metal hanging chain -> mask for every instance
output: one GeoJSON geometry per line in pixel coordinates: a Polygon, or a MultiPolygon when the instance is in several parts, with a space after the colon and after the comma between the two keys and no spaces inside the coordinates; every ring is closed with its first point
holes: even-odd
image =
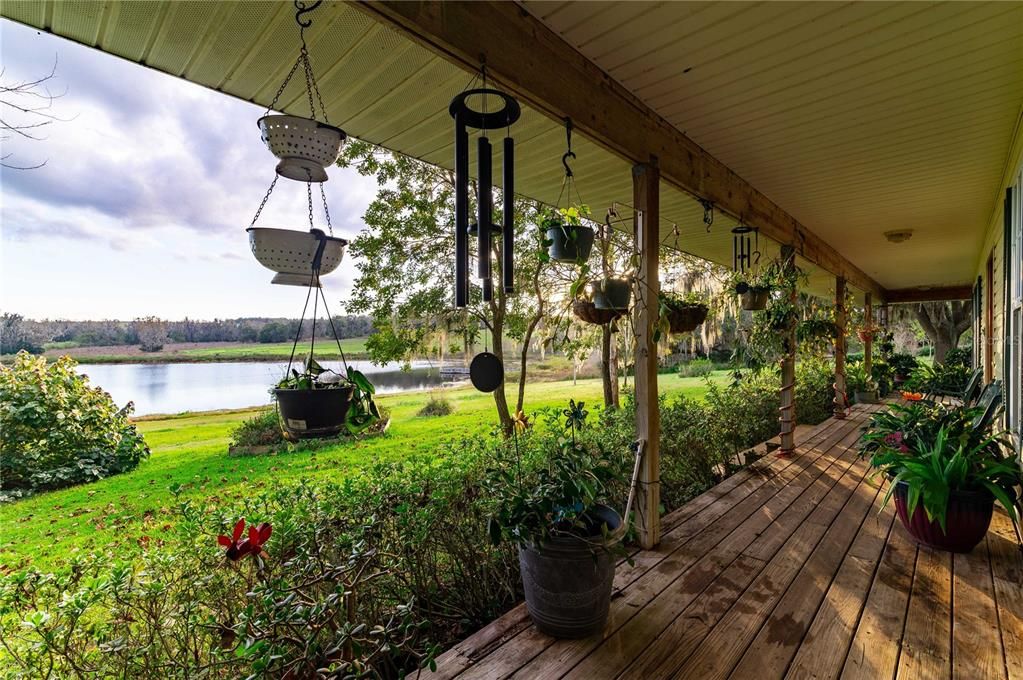
{"type": "Polygon", "coordinates": [[[314,282],[318,283],[317,277],[318,275],[315,271],[312,276],[300,319],[300,320],[289,358],[287,371],[287,375],[291,375],[292,366],[298,343],[300,339],[303,324],[314,282]]]}
{"type": "Polygon", "coordinates": [[[266,204],[280,176],[275,173],[274,177],[251,222],[250,227],[254,226],[266,204]]]}
{"type": "Polygon", "coordinates": [[[313,213],[313,204],[312,193],[311,188],[312,182],[311,180],[307,182],[307,191],[308,213],[308,217],[310,228],[310,230],[315,229],[313,213]]]}
{"type": "Polygon", "coordinates": [[[294,5],[296,9],[295,20],[299,27],[301,46],[300,53],[288,74],[280,86],[264,115],[269,115],[276,107],[279,100],[300,65],[302,66],[306,82],[306,91],[312,119],[317,119],[314,95],[319,103],[324,122],[329,123],[325,107],[314,76],[304,32],[313,22],[309,19],[303,20],[302,15],[315,10],[323,1],[317,0],[310,4],[300,0],[295,0],[294,5]]]}
{"type": "MultiPolygon", "coordinates": [[[[347,374],[349,367],[336,330],[335,326],[333,322],[333,318],[329,311],[326,298],[321,287],[318,286],[319,292],[323,302],[325,313],[330,324],[332,332],[335,338],[339,352],[346,374],[347,374]]],[[[317,279],[317,284],[319,283],[317,279]]]]}
{"type": "Polygon", "coordinates": [[[320,190],[325,216],[326,222],[328,229],[329,234],[333,236],[332,226],[327,201],[324,190],[323,183],[319,183],[320,190]]]}

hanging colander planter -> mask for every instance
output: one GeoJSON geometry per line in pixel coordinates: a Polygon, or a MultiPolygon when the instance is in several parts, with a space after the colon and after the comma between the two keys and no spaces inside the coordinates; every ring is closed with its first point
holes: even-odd
{"type": "Polygon", "coordinates": [[[313,279],[313,274],[319,253],[319,275],[327,274],[335,270],[341,262],[348,242],[341,238],[326,235],[321,230],[315,229],[305,232],[274,228],[250,227],[248,231],[251,250],[259,263],[277,273],[272,280],[273,284],[308,286],[313,279]]]}
{"type": "Polygon", "coordinates": [[[275,169],[278,174],[289,179],[300,181],[325,182],[328,178],[325,168],[335,163],[347,134],[340,128],[311,119],[290,115],[265,115],[258,120],[262,139],[268,148],[280,161],[275,169]]]}

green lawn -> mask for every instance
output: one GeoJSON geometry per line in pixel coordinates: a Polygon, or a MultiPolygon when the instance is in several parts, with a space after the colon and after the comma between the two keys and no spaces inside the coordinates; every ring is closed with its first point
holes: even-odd
{"type": "MultiPolygon", "coordinates": [[[[417,453],[436,455],[445,453],[444,445],[466,434],[490,431],[496,420],[492,397],[467,388],[442,390],[456,408],[450,417],[420,418],[415,414],[429,398],[430,393],[409,393],[385,396],[378,401],[391,412],[391,426],[386,434],[319,450],[260,457],[227,457],[229,433],[238,422],[249,416],[251,411],[188,414],[140,421],[139,426],[152,450],[152,457],[133,472],[84,485],[42,494],[0,507],[0,568],[11,569],[29,564],[41,568],[54,567],[73,555],[115,545],[127,554],[143,540],[158,541],[173,521],[171,484],[185,485],[184,497],[223,499],[226,503],[276,481],[306,478],[335,480],[356,468],[417,453]]],[[[589,378],[573,386],[571,381],[535,383],[527,387],[526,411],[546,406],[561,406],[571,398],[593,404],[601,403],[601,381],[589,378]]],[[[701,378],[682,378],[670,373],[659,377],[662,393],[700,397],[706,392],[706,381],[701,378]]],[[[727,372],[716,372],[711,379],[720,385],[728,381],[727,372]]]]}
{"type": "MultiPolygon", "coordinates": [[[[292,341],[279,343],[244,344],[235,347],[190,349],[178,351],[177,356],[186,359],[193,359],[206,361],[215,360],[227,360],[288,358],[292,348],[292,341]]],[[[347,355],[364,354],[366,338],[350,338],[341,340],[341,348],[347,355]]],[[[320,340],[317,345],[316,357],[324,358],[338,358],[337,343],[320,340]]],[[[306,341],[299,345],[296,354],[302,355],[309,349],[306,341]]]]}

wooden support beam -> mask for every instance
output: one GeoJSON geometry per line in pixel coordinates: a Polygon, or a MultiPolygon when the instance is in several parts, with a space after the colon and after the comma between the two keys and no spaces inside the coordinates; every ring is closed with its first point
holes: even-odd
{"type": "Polygon", "coordinates": [[[636,251],[639,255],[639,267],[634,284],[634,321],[636,340],[635,363],[635,386],[638,439],[644,443],[645,453],[640,470],[635,507],[637,532],[640,544],[646,550],[660,543],[660,481],[659,448],[660,424],[658,401],[658,381],[657,348],[654,338],[657,322],[659,302],[659,172],[655,159],[649,163],[633,166],[633,203],[635,207],[634,227],[636,251]]]}
{"type": "Polygon", "coordinates": [[[834,418],[843,419],[847,416],[848,406],[847,385],[845,372],[846,352],[846,334],[847,318],[845,305],[846,281],[840,277],[836,279],[835,296],[835,322],[837,329],[834,345],[835,364],[834,401],[834,418]]]}
{"type": "MultiPolygon", "coordinates": [[[[795,385],[795,368],[797,347],[796,324],[794,318],[784,333],[784,343],[786,352],[781,362],[781,382],[779,415],[780,427],[780,445],[778,456],[791,456],[795,449],[794,436],[796,422],[795,385]]],[[[781,249],[781,260],[786,270],[791,272],[795,267],[795,249],[789,245],[783,245],[781,249]]],[[[793,285],[787,293],[794,309],[798,298],[797,286],[793,285]]]]}
{"type": "Polygon", "coordinates": [[[884,293],[884,301],[891,304],[902,303],[909,303],[933,301],[958,300],[971,299],[973,292],[973,288],[970,284],[960,286],[908,288],[889,290],[884,293]]]}
{"type": "Polygon", "coordinates": [[[577,131],[632,163],[644,163],[651,153],[660,157],[660,172],[665,181],[694,196],[711,201],[720,210],[760,229],[761,234],[779,243],[795,246],[799,255],[862,290],[884,297],[884,288],[809,229],[664,119],[518,3],[489,1],[463,2],[385,0],[380,2],[359,1],[357,6],[374,18],[394,28],[469,71],[477,71],[484,60],[491,79],[535,109],[560,122],[570,117],[577,131]]]}
{"type": "MultiPolygon", "coordinates": [[[[864,370],[869,381],[871,379],[872,371],[872,354],[873,334],[868,334],[864,343],[864,370]]],[[[868,291],[864,296],[864,320],[865,326],[870,326],[874,325],[873,313],[872,296],[868,291]]]]}

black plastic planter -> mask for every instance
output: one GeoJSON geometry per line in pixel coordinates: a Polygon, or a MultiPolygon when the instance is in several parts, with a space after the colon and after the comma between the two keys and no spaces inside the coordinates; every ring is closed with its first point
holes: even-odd
{"type": "Polygon", "coordinates": [[[902,523],[910,534],[920,543],[941,550],[958,553],[969,553],[985,538],[992,518],[994,498],[987,490],[953,490],[949,496],[946,518],[946,531],[942,531],[941,527],[937,520],[932,521],[928,518],[921,499],[914,511],[913,515],[909,518],[907,501],[908,485],[904,482],[898,482],[894,493],[897,513],[902,523]]]}
{"type": "Polygon", "coordinates": [[[547,250],[551,259],[560,262],[573,263],[586,261],[590,254],[594,241],[594,230],[590,227],[578,225],[562,225],[549,227],[546,232],[546,238],[552,242],[547,250]]]}
{"type": "Polygon", "coordinates": [[[753,311],[760,311],[765,309],[770,295],[770,289],[750,288],[740,294],[740,302],[742,310],[753,311]]]}
{"type": "MultiPolygon", "coordinates": [[[[588,637],[601,632],[607,620],[615,571],[615,558],[610,551],[611,545],[604,544],[598,527],[593,536],[583,538],[567,535],[551,537],[542,547],[524,546],[519,548],[519,558],[527,608],[538,630],[553,637],[574,639],[588,637]]],[[[616,511],[605,506],[597,506],[589,513],[599,523],[606,524],[609,534],[621,527],[621,517],[616,511]]]]}
{"type": "Polygon", "coordinates": [[[597,309],[621,311],[628,309],[631,298],[631,284],[628,280],[607,278],[601,281],[596,281],[591,284],[592,292],[592,301],[597,309]]]}
{"type": "Polygon", "coordinates": [[[321,389],[275,389],[274,393],[277,399],[284,429],[295,438],[323,438],[337,435],[345,426],[346,415],[353,398],[354,388],[348,387],[321,389]]]}

